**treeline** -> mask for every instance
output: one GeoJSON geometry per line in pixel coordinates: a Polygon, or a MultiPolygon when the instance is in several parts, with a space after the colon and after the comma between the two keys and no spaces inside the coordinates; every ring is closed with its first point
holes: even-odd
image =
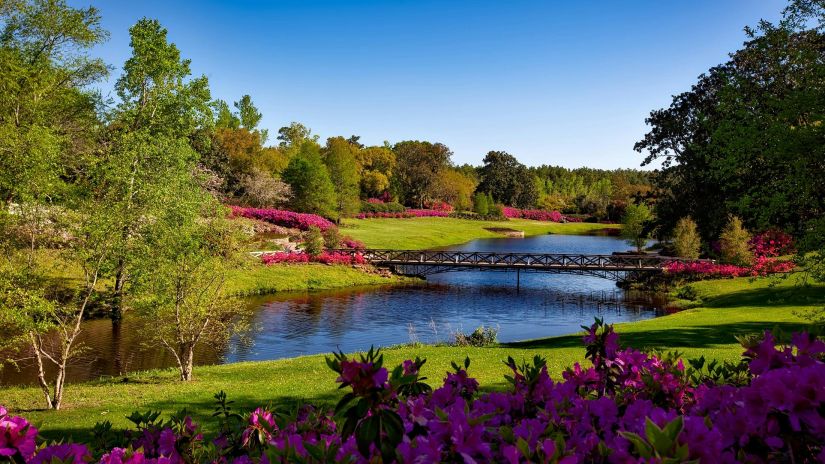
{"type": "Polygon", "coordinates": [[[445,144],[422,141],[403,141],[392,145],[386,142],[380,146],[364,146],[358,136],[328,138],[324,144],[305,125],[295,122],[278,130],[277,144],[266,145],[268,134],[257,127],[261,115],[246,94],[234,104],[235,112],[223,100],[213,103],[216,125],[202,133],[208,142],[197,147],[201,152],[201,170],[212,178],[213,193],[226,202],[257,206],[286,206],[297,211],[315,213],[334,219],[353,215],[363,208],[375,209],[362,201],[375,198],[420,209],[444,202],[460,211],[473,209],[476,194],[483,194],[497,203],[518,208],[556,210],[571,214],[584,214],[601,219],[619,219],[628,201],[648,195],[651,187],[650,172],[629,169],[605,170],[587,168],[571,169],[551,166],[527,167],[507,152],[491,151],[485,156],[482,166],[453,165],[451,151],[445,144]]]}

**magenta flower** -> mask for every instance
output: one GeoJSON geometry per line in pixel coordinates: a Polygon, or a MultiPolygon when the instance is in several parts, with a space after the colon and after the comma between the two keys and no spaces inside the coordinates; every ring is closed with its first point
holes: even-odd
{"type": "Polygon", "coordinates": [[[26,460],[30,459],[34,455],[36,447],[35,439],[39,431],[22,417],[5,415],[0,418],[0,456],[12,457],[19,456],[26,460]]]}
{"type": "Polygon", "coordinates": [[[59,444],[45,447],[39,451],[33,459],[27,462],[34,464],[50,464],[55,460],[64,464],[70,463],[75,464],[83,464],[91,461],[92,456],[86,445],[80,444],[59,444]]]}

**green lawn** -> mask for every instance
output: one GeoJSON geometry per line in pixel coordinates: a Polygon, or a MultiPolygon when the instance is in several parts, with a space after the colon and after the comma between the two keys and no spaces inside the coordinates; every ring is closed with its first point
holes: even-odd
{"type": "MultiPolygon", "coordinates": [[[[130,377],[69,386],[66,393],[64,410],[57,412],[40,411],[42,400],[38,391],[31,388],[14,388],[0,391],[0,403],[33,419],[48,437],[84,436],[95,422],[109,419],[117,426],[127,426],[124,416],[134,410],[158,410],[168,413],[186,406],[198,420],[207,417],[211,411],[213,393],[226,390],[239,409],[249,409],[258,405],[293,404],[300,401],[330,404],[338,398],[333,373],[326,368],[322,356],[308,356],[283,360],[196,368],[195,381],[186,384],[175,381],[176,373],[170,370],[150,372],[130,377]]],[[[705,356],[721,359],[736,359],[742,352],[733,335],[777,328],[790,332],[803,326],[804,321],[794,315],[793,311],[821,307],[825,302],[825,285],[797,288],[790,279],[771,287],[770,280],[741,278],[692,284],[700,298],[698,307],[656,319],[616,326],[624,343],[639,348],[660,348],[683,351],[687,357],[705,356]]],[[[579,334],[487,348],[423,347],[400,347],[386,350],[387,363],[394,364],[411,357],[420,356],[429,359],[423,371],[434,382],[440,381],[452,360],[473,359],[469,372],[479,380],[484,388],[504,388],[503,375],[506,370],[501,361],[510,355],[517,359],[528,358],[536,354],[547,357],[551,375],[558,376],[565,367],[584,358],[579,334]]]]}
{"type": "Polygon", "coordinates": [[[421,218],[397,219],[345,219],[342,224],[342,233],[364,242],[367,247],[393,249],[428,249],[460,244],[479,238],[499,238],[503,235],[486,230],[486,228],[509,228],[524,231],[525,235],[558,234],[576,235],[585,234],[607,228],[615,228],[621,226],[589,223],[555,223],[518,219],[503,221],[483,221],[435,217],[425,217],[421,218]]]}

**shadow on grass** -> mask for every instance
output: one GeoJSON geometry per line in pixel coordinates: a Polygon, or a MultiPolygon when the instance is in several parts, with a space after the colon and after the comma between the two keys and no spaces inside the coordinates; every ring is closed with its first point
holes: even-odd
{"type": "MultiPolygon", "coordinates": [[[[790,333],[806,329],[806,324],[800,323],[791,323],[741,322],[735,323],[687,327],[683,327],[645,331],[619,333],[622,346],[631,346],[638,349],[662,347],[670,348],[675,347],[706,348],[714,345],[736,343],[735,336],[745,334],[762,332],[768,330],[790,333]]],[[[571,335],[521,342],[516,342],[503,345],[507,348],[534,349],[569,348],[582,347],[582,335],[571,335]]]]}
{"type": "Polygon", "coordinates": [[[764,307],[808,306],[825,304],[825,287],[812,285],[808,286],[783,287],[781,288],[773,287],[743,290],[710,299],[701,305],[710,308],[764,307]]]}

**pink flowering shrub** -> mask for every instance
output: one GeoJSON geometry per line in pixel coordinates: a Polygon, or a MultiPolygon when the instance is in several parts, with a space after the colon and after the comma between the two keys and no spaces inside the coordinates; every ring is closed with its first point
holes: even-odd
{"type": "Polygon", "coordinates": [[[344,236],[341,241],[341,245],[343,248],[357,250],[365,250],[366,248],[365,244],[362,242],[347,236],[344,236]]]}
{"type": "Polygon", "coordinates": [[[441,211],[452,212],[454,208],[450,204],[443,201],[431,201],[424,204],[425,208],[430,210],[441,211]]]}
{"type": "MultiPolygon", "coordinates": [[[[184,412],[167,422],[157,422],[158,413],[132,414],[137,429],[93,453],[104,463],[165,463],[198,462],[247,463],[326,462],[369,463],[490,462],[517,463],[650,463],[679,462],[722,463],[789,462],[822,462],[825,457],[825,343],[805,333],[794,334],[790,346],[778,346],[770,332],[746,350],[734,383],[721,376],[697,375],[695,367],[687,368],[671,354],[661,357],[622,347],[613,328],[599,320],[587,329],[583,340],[590,366],[574,365],[565,372],[561,381],[550,379],[545,359],[537,356],[528,363],[507,359],[509,389],[480,394],[479,383],[468,374],[469,358],[446,374],[438,389],[430,387],[421,373],[426,360],[408,360],[392,369],[385,368],[382,354],[374,350],[352,358],[340,352],[327,360],[344,394],[333,411],[304,405],[291,415],[260,407],[244,417],[231,410],[223,392],[216,395],[217,436],[207,441],[184,412]]],[[[59,444],[36,451],[34,435],[25,419],[7,416],[4,411],[0,423],[25,424],[3,429],[0,450],[20,462],[47,462],[89,459],[88,450],[80,445],[71,449],[59,444]]]]}
{"type": "Polygon", "coordinates": [[[307,253],[301,252],[283,252],[263,253],[260,258],[263,264],[267,265],[287,263],[290,264],[299,264],[312,262],[333,265],[344,265],[367,264],[366,260],[360,252],[352,253],[333,251],[325,251],[316,256],[313,256],[307,253]]]}
{"type": "Polygon", "coordinates": [[[404,218],[427,217],[450,217],[450,212],[448,211],[421,209],[408,209],[404,212],[362,212],[355,217],[359,219],[382,218],[404,218]]]}
{"type": "Polygon", "coordinates": [[[508,218],[520,218],[539,221],[550,222],[581,222],[582,219],[563,215],[558,211],[532,210],[525,210],[512,207],[503,207],[503,215],[508,218]]]}
{"type": "Polygon", "coordinates": [[[775,229],[771,229],[762,233],[753,236],[749,243],[750,249],[756,258],[768,258],[791,254],[795,252],[793,238],[788,234],[780,230],[775,229]]]}
{"type": "Polygon", "coordinates": [[[312,226],[316,226],[322,231],[335,227],[333,223],[322,217],[314,214],[298,213],[285,210],[250,208],[234,206],[230,206],[233,215],[243,217],[260,220],[283,227],[307,230],[312,226]]]}
{"type": "Polygon", "coordinates": [[[755,258],[751,266],[740,266],[729,264],[720,264],[708,261],[682,262],[674,262],[669,264],[665,267],[665,271],[670,274],[689,277],[716,278],[750,277],[765,276],[771,274],[791,272],[795,266],[793,261],[779,260],[762,256],[755,258]]]}

